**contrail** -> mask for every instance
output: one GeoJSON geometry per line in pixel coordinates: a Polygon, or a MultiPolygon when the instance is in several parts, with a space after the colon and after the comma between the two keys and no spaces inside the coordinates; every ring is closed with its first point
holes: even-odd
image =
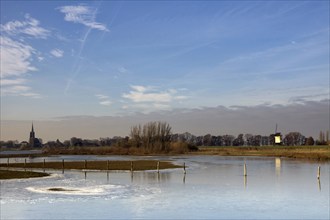
{"type": "Polygon", "coordinates": [[[81,67],[81,55],[85,46],[85,44],[87,40],[92,28],[90,26],[86,32],[83,39],[82,40],[80,47],[80,49],[75,61],[72,69],[74,70],[73,73],[72,78],[71,76],[69,80],[68,81],[65,89],[65,93],[66,95],[73,81],[79,74],[81,67]]]}
{"type": "MultiPolygon", "coordinates": [[[[81,68],[81,55],[83,51],[87,40],[90,33],[93,28],[94,27],[89,27],[85,33],[81,41],[80,48],[74,63],[72,68],[73,72],[72,77],[69,78],[65,88],[64,92],[66,95],[69,89],[70,89],[71,85],[75,78],[79,75],[81,68]]],[[[95,9],[92,15],[93,19],[95,19],[97,12],[101,4],[101,2],[95,9]]]]}

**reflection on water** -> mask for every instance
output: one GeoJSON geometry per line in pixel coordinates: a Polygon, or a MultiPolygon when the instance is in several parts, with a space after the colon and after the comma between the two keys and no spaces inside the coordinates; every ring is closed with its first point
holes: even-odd
{"type": "Polygon", "coordinates": [[[143,172],[139,171],[141,172],[131,172],[131,183],[135,183],[152,182],[165,182],[170,181],[171,175],[171,173],[169,172],[149,172],[143,172]]]}
{"type": "Polygon", "coordinates": [[[247,177],[248,176],[244,175],[244,189],[246,189],[247,185],[247,177]]]}
{"type": "MultiPolygon", "coordinates": [[[[147,159],[164,160],[172,159],[179,164],[186,164],[186,174],[180,169],[145,171],[74,171],[66,170],[62,175],[62,170],[45,170],[57,174],[47,178],[1,181],[1,219],[50,219],[77,218],[92,219],[127,218],[157,219],[161,218],[174,219],[252,219],[266,219],[270,218],[279,219],[329,219],[329,163],[322,164],[322,178],[315,178],[318,171],[318,164],[298,161],[282,158],[195,156],[188,156],[183,158],[173,157],[147,157],[147,159]],[[53,211],[54,204],[61,212],[53,211]]],[[[132,160],[132,157],[122,157],[126,160],[132,160]]],[[[78,157],[74,160],[82,159],[78,157]]]]}
{"type": "Polygon", "coordinates": [[[276,175],[279,177],[281,173],[281,158],[275,158],[275,165],[276,175]]]}
{"type": "Polygon", "coordinates": [[[21,154],[21,155],[25,154],[29,155],[30,154],[41,154],[42,152],[42,150],[3,150],[5,151],[0,151],[0,154],[3,155],[13,155],[17,154],[15,155],[21,154]]]}

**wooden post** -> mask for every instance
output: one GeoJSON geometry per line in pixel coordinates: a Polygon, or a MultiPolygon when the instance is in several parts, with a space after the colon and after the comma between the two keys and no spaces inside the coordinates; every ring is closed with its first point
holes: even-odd
{"type": "Polygon", "coordinates": [[[109,160],[107,160],[107,170],[109,170],[109,160]]]}
{"type": "Polygon", "coordinates": [[[317,178],[320,179],[321,169],[321,167],[319,165],[318,168],[317,178]]]}
{"type": "Polygon", "coordinates": [[[160,162],[158,160],[157,165],[157,172],[159,173],[160,162]]]}
{"type": "Polygon", "coordinates": [[[247,176],[247,170],[246,163],[244,163],[244,176],[247,176]]]}
{"type": "Polygon", "coordinates": [[[45,169],[45,159],[43,159],[43,169],[45,169]]]}
{"type": "Polygon", "coordinates": [[[133,172],[133,161],[131,161],[131,172],[133,172]]]}
{"type": "Polygon", "coordinates": [[[87,169],[87,160],[85,160],[84,167],[84,169],[87,169]]]}
{"type": "Polygon", "coordinates": [[[25,157],[24,164],[24,168],[26,168],[26,159],[25,157]]]}
{"type": "Polygon", "coordinates": [[[186,168],[185,163],[183,164],[184,174],[186,174],[186,168]]]}
{"type": "Polygon", "coordinates": [[[62,159],[62,174],[64,174],[64,159],[62,159]]]}

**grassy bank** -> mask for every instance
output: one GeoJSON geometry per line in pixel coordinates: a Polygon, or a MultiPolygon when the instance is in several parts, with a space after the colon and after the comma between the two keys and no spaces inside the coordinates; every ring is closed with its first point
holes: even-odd
{"type": "Polygon", "coordinates": [[[317,160],[330,161],[330,146],[263,146],[261,147],[200,147],[198,152],[194,152],[190,154],[197,155],[210,155],[231,156],[267,156],[282,157],[313,160],[317,160]]]}
{"type": "MultiPolygon", "coordinates": [[[[52,169],[70,169],[101,170],[131,170],[131,161],[108,161],[92,161],[64,161],[63,165],[62,161],[56,162],[46,162],[45,163],[41,162],[29,163],[10,163],[8,167],[6,163],[0,163],[0,167],[25,168],[31,168],[52,169]]],[[[158,161],[152,160],[138,160],[133,162],[133,170],[139,171],[142,170],[156,170],[157,168],[158,161]]],[[[167,161],[161,161],[159,164],[159,169],[181,168],[183,166],[179,166],[167,161]]]]}
{"type": "Polygon", "coordinates": [[[25,178],[29,178],[40,177],[49,176],[49,174],[45,173],[38,172],[24,171],[20,171],[4,170],[0,170],[0,179],[10,179],[25,178]]]}
{"type": "Polygon", "coordinates": [[[5,155],[0,155],[1,158],[24,157],[45,157],[55,155],[132,155],[136,156],[157,155],[164,155],[169,156],[186,154],[189,155],[209,155],[232,156],[265,156],[284,157],[301,159],[330,161],[330,146],[270,146],[250,147],[246,146],[242,147],[226,147],[222,146],[208,147],[199,147],[199,150],[195,151],[191,151],[179,145],[177,148],[173,148],[171,152],[163,153],[165,152],[149,152],[142,148],[130,148],[108,147],[79,147],[64,149],[57,148],[49,149],[42,154],[20,155],[21,154],[5,155]]]}

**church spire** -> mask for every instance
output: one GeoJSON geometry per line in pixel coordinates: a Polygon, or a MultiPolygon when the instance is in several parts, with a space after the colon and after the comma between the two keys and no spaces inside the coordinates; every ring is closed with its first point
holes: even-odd
{"type": "Polygon", "coordinates": [[[33,140],[35,138],[35,134],[33,125],[33,121],[32,124],[32,128],[30,134],[30,143],[32,138],[33,140]]]}
{"type": "Polygon", "coordinates": [[[29,138],[30,147],[36,147],[36,139],[33,126],[33,122],[32,121],[32,126],[30,134],[30,140],[29,138]]]}

